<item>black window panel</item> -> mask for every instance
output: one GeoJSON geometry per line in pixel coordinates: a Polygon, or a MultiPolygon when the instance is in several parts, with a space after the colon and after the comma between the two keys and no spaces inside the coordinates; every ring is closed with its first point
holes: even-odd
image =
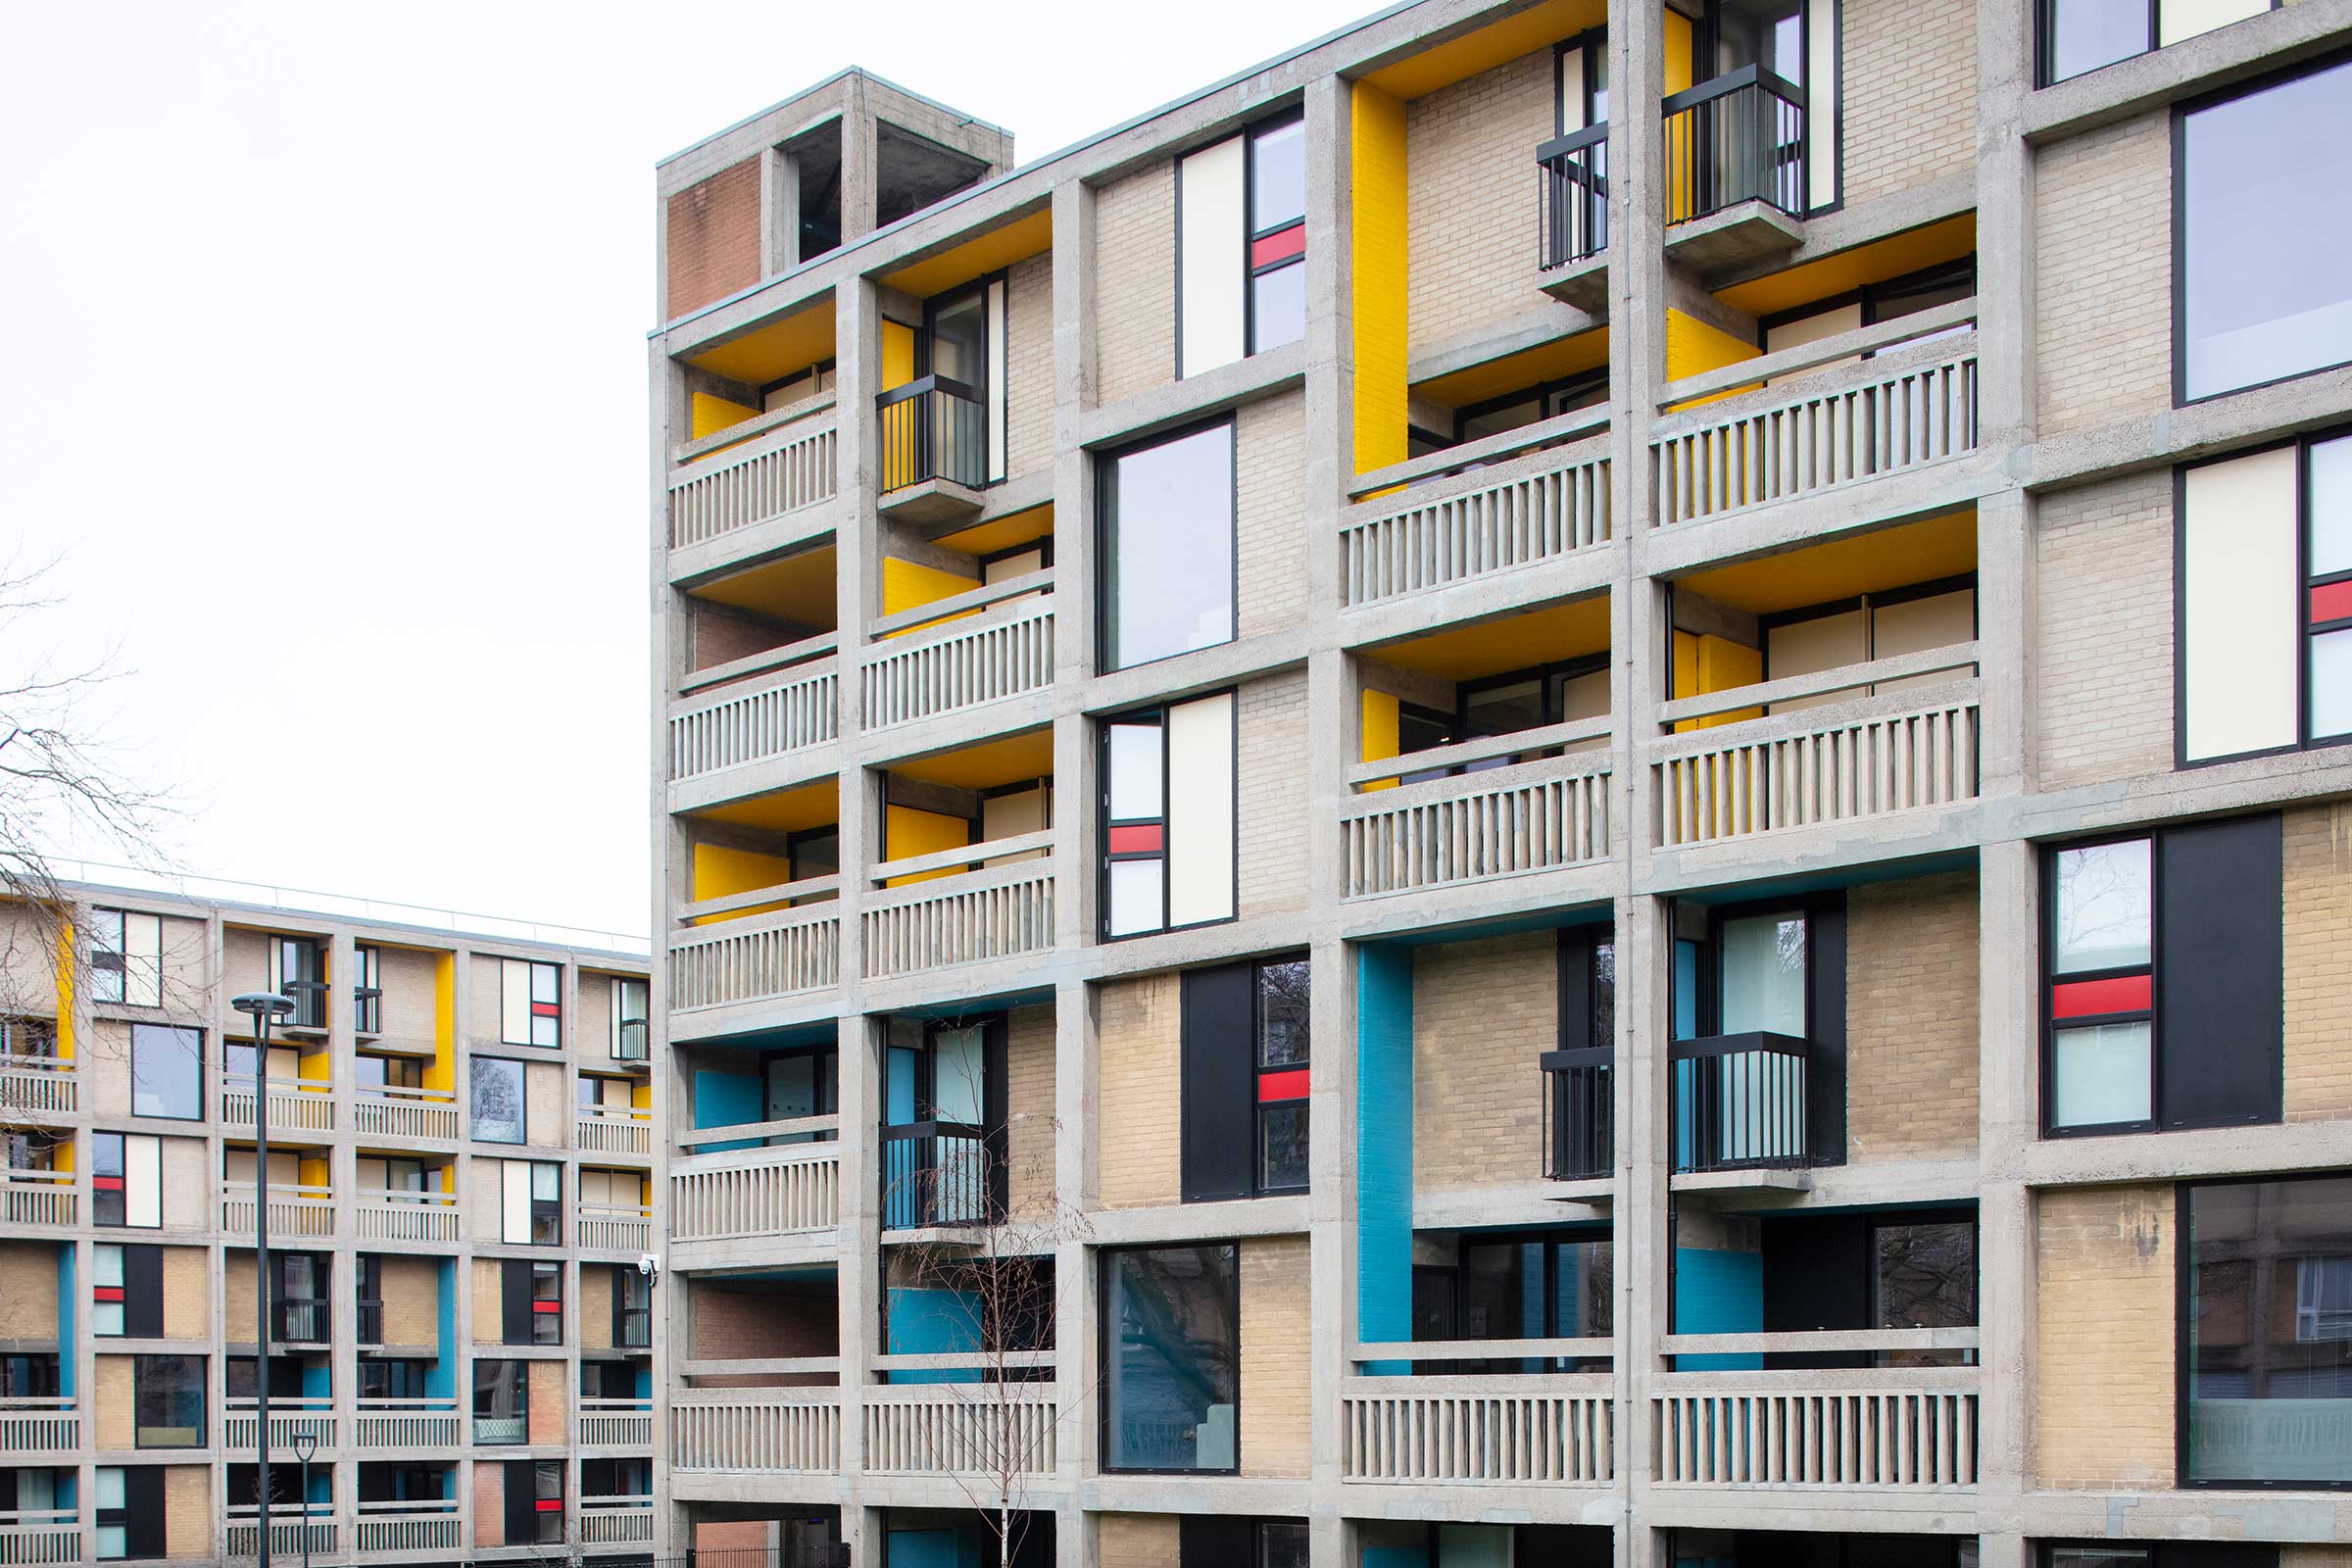
{"type": "Polygon", "coordinates": [[[502,1260],[501,1301],[502,1315],[502,1343],[508,1345],[528,1345],[533,1343],[533,1265],[527,1260],[502,1260]]]}
{"type": "Polygon", "coordinates": [[[537,1513],[537,1462],[528,1460],[510,1460],[503,1463],[505,1542],[511,1546],[534,1544],[538,1536],[537,1513]]]}
{"type": "Polygon", "coordinates": [[[204,1447],[206,1441],[206,1360],[199,1356],[141,1356],[133,1357],[135,1443],[140,1447],[204,1447]]]}
{"type": "Polygon", "coordinates": [[[1107,1371],[1100,1411],[1103,1470],[1235,1473],[1240,1408],[1239,1248],[1230,1244],[1105,1250],[1102,1255],[1102,1351],[1107,1371]]]}
{"type": "Polygon", "coordinates": [[[159,1246],[126,1244],[122,1247],[123,1291],[123,1335],[130,1338],[161,1338],[163,1334],[163,1250],[159,1246]]]}
{"type": "Polygon", "coordinates": [[[1253,1068],[1255,989],[1253,965],[1244,964],[1185,972],[1182,982],[1183,1099],[1181,1143],[1182,1196],[1188,1201],[1245,1198],[1253,1195],[1255,1077],[1253,1068]]]}
{"type": "Polygon", "coordinates": [[[1186,1568],[1250,1568],[1253,1561],[1254,1521],[1246,1517],[1196,1515],[1180,1515],[1180,1562],[1186,1568]]]}
{"type": "Polygon", "coordinates": [[[1841,892],[1807,901],[1810,1043],[1807,1064],[1807,1129],[1810,1156],[1815,1164],[1834,1165],[1846,1162],[1846,980],[1845,903],[1841,892]]]}
{"type": "Polygon", "coordinates": [[[2265,815],[2169,829],[2157,838],[2159,978],[2158,1033],[2160,1120],[2169,1127],[2279,1121],[2282,1113],[2282,849],[2279,817],[2265,815]]]}
{"type": "MultiPolygon", "coordinates": [[[[1870,1315],[1868,1223],[1859,1215],[1791,1216],[1776,1216],[1761,1227],[1764,1332],[1859,1330],[1868,1326],[1870,1315]]],[[[1862,1351],[1773,1355],[1768,1364],[1776,1368],[1828,1368],[1867,1366],[1868,1358],[1862,1351]]]]}
{"type": "Polygon", "coordinates": [[[125,1554],[135,1558],[160,1558],[166,1556],[165,1466],[129,1466],[123,1468],[125,1518],[125,1554]]]}

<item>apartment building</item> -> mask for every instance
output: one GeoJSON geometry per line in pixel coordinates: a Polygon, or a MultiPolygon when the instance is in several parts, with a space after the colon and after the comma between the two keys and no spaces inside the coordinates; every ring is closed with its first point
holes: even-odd
{"type": "Polygon", "coordinates": [[[651,1193],[653,1154],[647,962],[613,939],[336,901],[337,914],[287,906],[268,890],[223,884],[203,899],[76,884],[65,909],[8,908],[0,966],[0,1093],[10,1158],[0,1178],[0,1563],[225,1562],[256,1557],[262,1531],[256,1439],[266,1391],[271,1473],[270,1551],[280,1561],[402,1564],[647,1558],[653,1538],[651,1193]],[[267,990],[295,1004],[263,1047],[231,997],[267,990]],[[267,1208],[267,1322],[256,1255],[257,1209],[267,1208]]]}
{"type": "Polygon", "coordinates": [[[660,1129],[655,1555],[744,1568],[994,1563],[1109,1568],[2340,1568],[2352,1560],[2352,0],[1418,0],[1381,13],[1045,158],[1016,166],[1008,132],[853,70],[658,166],[650,558],[658,592],[654,1124],[660,1129]]]}

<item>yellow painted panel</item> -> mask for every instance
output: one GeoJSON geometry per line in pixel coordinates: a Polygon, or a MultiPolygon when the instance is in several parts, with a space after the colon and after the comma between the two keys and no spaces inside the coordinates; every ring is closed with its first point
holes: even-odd
{"type": "Polygon", "coordinates": [[[1963,574],[1977,568],[1976,513],[1968,509],[1900,525],[1848,536],[1806,548],[1713,568],[1679,580],[1679,585],[1738,608],[1760,615],[1963,574]]]}
{"type": "MultiPolygon", "coordinates": [[[[793,880],[789,858],[711,844],[696,844],[693,855],[691,899],[696,902],[749,892],[793,880]]],[[[700,924],[768,912],[789,906],[787,901],[747,907],[724,915],[703,917],[691,923],[700,924]]]]}
{"type": "Polygon", "coordinates": [[[1884,281],[1972,254],[1976,247],[1976,217],[1971,212],[1728,288],[1715,295],[1722,303],[1746,315],[1759,317],[1783,312],[1858,288],[1864,283],[1884,281]]]}
{"type": "Polygon", "coordinates": [[[1355,339],[1354,462],[1358,474],[1400,462],[1407,456],[1407,291],[1406,120],[1403,100],[1364,79],[1351,87],[1353,319],[1355,339]]]}
{"type": "Polygon", "coordinates": [[[691,439],[699,440],[717,433],[758,416],[760,411],[709,393],[695,392],[691,398],[691,439]]]}
{"type": "Polygon", "coordinates": [[[436,955],[435,979],[435,1052],[433,1059],[422,1066],[421,1085],[427,1089],[454,1090],[454,1052],[457,1035],[456,1020],[456,955],[445,953],[436,955]]]}
{"type": "Polygon", "coordinates": [[[1669,96],[1694,85],[1693,69],[1693,31],[1691,20],[1669,7],[1664,12],[1663,54],[1662,62],[1664,93],[1669,96]]]}
{"type": "MultiPolygon", "coordinates": [[[[1366,761],[1390,759],[1398,755],[1400,748],[1399,701],[1395,695],[1369,690],[1362,692],[1361,744],[1361,760],[1366,761]]],[[[1378,780],[1364,786],[1366,791],[1394,788],[1396,780],[1378,780]]]]}
{"type": "MultiPolygon", "coordinates": [[[[1727,691],[1757,682],[1762,677],[1762,652],[1711,634],[1699,636],[1697,658],[1698,689],[1702,694],[1727,691]]],[[[1761,716],[1763,710],[1758,707],[1704,717],[1696,721],[1699,727],[1713,727],[1761,716]]]]}
{"type": "MultiPolygon", "coordinates": [[[[1668,382],[1758,357],[1762,351],[1756,346],[1671,308],[1666,313],[1666,375],[1668,382]]],[[[1747,389],[1735,388],[1710,396],[1687,400],[1674,408],[1696,407],[1747,389]]]]}
{"type": "Polygon", "coordinates": [[[1049,250],[1053,239],[1050,204],[999,227],[976,236],[931,258],[908,265],[883,277],[882,282],[912,296],[924,299],[1049,250]]]}
{"type": "Polygon", "coordinates": [[[324,1154],[307,1154],[300,1158],[298,1166],[298,1180],[303,1187],[326,1188],[330,1185],[329,1160],[324,1154]]]}
{"type": "MultiPolygon", "coordinates": [[[[970,844],[970,824],[963,819],[896,805],[886,807],[884,859],[904,858],[970,844]]],[[[950,868],[885,880],[885,886],[894,887],[955,874],[961,868],[950,868]]]]}
{"type": "Polygon", "coordinates": [[[838,781],[828,780],[771,793],[689,813],[697,818],[780,831],[797,831],[839,821],[838,781]]]}
{"type": "Polygon", "coordinates": [[[76,1169],[75,1143],[71,1135],[65,1135],[50,1149],[50,1168],[56,1171],[70,1173],[76,1169]]]}
{"type": "MultiPolygon", "coordinates": [[[[888,615],[910,610],[979,587],[978,580],[920,564],[886,556],[882,563],[882,613],[888,615]]],[[[940,617],[942,621],[977,614],[978,611],[965,611],[940,617]]],[[[921,628],[910,626],[888,635],[897,636],[921,628]]]]}
{"type": "Polygon", "coordinates": [[[630,1102],[633,1108],[650,1109],[652,1097],[650,1080],[638,1080],[632,1085],[630,1093],[630,1102]]]}
{"type": "Polygon", "coordinates": [[[1054,768],[1052,730],[1042,727],[980,745],[895,764],[891,770],[907,778],[969,789],[984,789],[1052,775],[1054,768]]]}
{"type": "Polygon", "coordinates": [[[1025,543],[1052,536],[1054,530],[1054,507],[1050,504],[991,520],[953,534],[941,536],[936,542],[944,548],[974,555],[993,555],[1025,543]]]}
{"type": "Polygon", "coordinates": [[[753,385],[765,385],[835,357],[835,314],[829,294],[819,302],[689,358],[689,363],[723,376],[753,385]]]}
{"type": "Polygon", "coordinates": [[[829,629],[838,619],[837,552],[829,544],[771,562],[689,591],[693,598],[829,629]]]}
{"type": "Polygon", "coordinates": [[[1457,682],[1604,651],[1609,647],[1608,599],[1604,592],[1526,613],[1461,627],[1377,648],[1377,657],[1389,662],[1457,682]]]}
{"type": "Polygon", "coordinates": [[[914,379],[914,360],[915,334],[911,325],[885,318],[881,323],[882,381],[880,391],[888,391],[907,384],[914,379]]]}
{"type": "Polygon", "coordinates": [[[1542,0],[1536,5],[1373,72],[1364,79],[1385,93],[1409,101],[1603,24],[1607,10],[1602,0],[1542,0]]]}
{"type": "Polygon", "coordinates": [[[1411,391],[1451,409],[1523,390],[1543,382],[1606,366],[1609,353],[1609,335],[1605,326],[1562,338],[1416,384],[1411,391]]]}
{"type": "Polygon", "coordinates": [[[74,1055],[75,981],[74,960],[74,936],[70,922],[61,920],[55,941],[56,1049],[60,1059],[72,1060],[74,1055]]]}
{"type": "Polygon", "coordinates": [[[331,1055],[326,1049],[301,1053],[298,1061],[298,1075],[300,1079],[318,1082],[328,1082],[331,1074],[331,1055]]]}

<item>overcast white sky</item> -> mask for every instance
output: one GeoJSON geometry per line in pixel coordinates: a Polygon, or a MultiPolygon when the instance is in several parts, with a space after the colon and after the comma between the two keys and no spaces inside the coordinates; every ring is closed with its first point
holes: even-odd
{"type": "Polygon", "coordinates": [[[644,333],[652,324],[652,163],[852,63],[1012,130],[1025,162],[1366,14],[1378,0],[1188,0],[1181,28],[1154,7],[910,0],[889,7],[771,0],[744,5],[178,5],[10,7],[0,27],[10,65],[0,94],[0,528],[26,562],[57,556],[61,612],[0,651],[0,675],[41,657],[115,654],[123,672],[100,713],[122,769],[183,803],[169,848],[185,871],[634,933],[649,927],[644,333]]]}

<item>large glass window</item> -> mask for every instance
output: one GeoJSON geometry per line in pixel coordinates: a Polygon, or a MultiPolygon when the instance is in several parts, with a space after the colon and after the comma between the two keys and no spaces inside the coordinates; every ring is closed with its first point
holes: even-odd
{"type": "Polygon", "coordinates": [[[484,1446],[509,1446],[524,1444],[528,1434],[529,1362],[523,1360],[476,1358],[473,1363],[473,1385],[474,1444],[484,1446]]]}
{"type": "Polygon", "coordinates": [[[556,1049],[562,1045],[561,964],[509,958],[501,960],[501,1043],[556,1049]]]}
{"type": "Polygon", "coordinates": [[[2152,840],[2144,838],[2060,850],[2054,858],[2051,969],[2053,978],[2048,1122],[2053,1129],[2147,1123],[2153,1116],[2153,1017],[2152,944],[2154,887],[2152,840]]]}
{"type": "Polygon", "coordinates": [[[91,998],[96,1002],[159,1008],[162,1004],[162,918],[155,914],[100,908],[91,910],[89,965],[91,998]]]}
{"type": "Polygon", "coordinates": [[[472,1137],[477,1141],[516,1144],[525,1142],[524,1067],[521,1062],[504,1058],[473,1056],[470,1065],[472,1137]]]}
{"type": "Polygon", "coordinates": [[[2185,1482],[2200,1485],[2290,1484],[2338,1487],[2352,1485],[2352,1176],[2206,1184],[2184,1188],[2187,1360],[2185,1482]]]}
{"type": "Polygon", "coordinates": [[[1259,353],[1302,338],[1305,320],[1304,218],[1305,187],[1303,120],[1296,119],[1252,131],[1250,138],[1250,353],[1259,353]]]}
{"type": "MultiPolygon", "coordinates": [[[[1884,1329],[1926,1329],[1970,1327],[1978,1323],[1976,1226],[1966,1220],[1881,1224],[1870,1230],[1872,1327],[1884,1329]]],[[[1877,1358],[1881,1365],[1916,1366],[1963,1364],[1973,1356],[1966,1350],[1879,1351],[1877,1358]]]]}
{"type": "Polygon", "coordinates": [[[2177,223],[2179,397],[2187,402],[2352,361],[2352,271],[2343,263],[2352,248],[2352,62],[2314,71],[2179,116],[2177,223]]]}
{"type": "Polygon", "coordinates": [[[1121,668],[1231,641],[1235,632],[1235,426],[1228,420],[1111,457],[1103,463],[1101,500],[1106,581],[1102,660],[1106,670],[1121,668]]]}
{"type": "Polygon", "coordinates": [[[2041,24],[2042,82],[2051,84],[2148,51],[2153,45],[2154,7],[2149,0],[2043,0],[2041,24]]]}
{"type": "Polygon", "coordinates": [[[197,1029],[133,1023],[130,1030],[130,1065],[132,1111],[134,1115],[189,1120],[203,1120],[203,1032],[197,1029]]]}
{"type": "Polygon", "coordinates": [[[1103,765],[1108,784],[1102,842],[1103,872],[1103,935],[1115,938],[1233,918],[1238,856],[1236,788],[1237,698],[1225,692],[1157,709],[1120,714],[1102,724],[1103,765]]]}
{"type": "Polygon", "coordinates": [[[1104,1388],[1102,1425],[1103,1468],[1113,1470],[1235,1472],[1238,1460],[1239,1327],[1238,1246],[1224,1244],[1181,1248],[1106,1250],[1103,1255],[1104,1388]]]}
{"type": "Polygon", "coordinates": [[[134,1357],[134,1408],[135,1442],[138,1447],[204,1447],[206,1441],[206,1360],[200,1356],[141,1356],[134,1357]]]}

